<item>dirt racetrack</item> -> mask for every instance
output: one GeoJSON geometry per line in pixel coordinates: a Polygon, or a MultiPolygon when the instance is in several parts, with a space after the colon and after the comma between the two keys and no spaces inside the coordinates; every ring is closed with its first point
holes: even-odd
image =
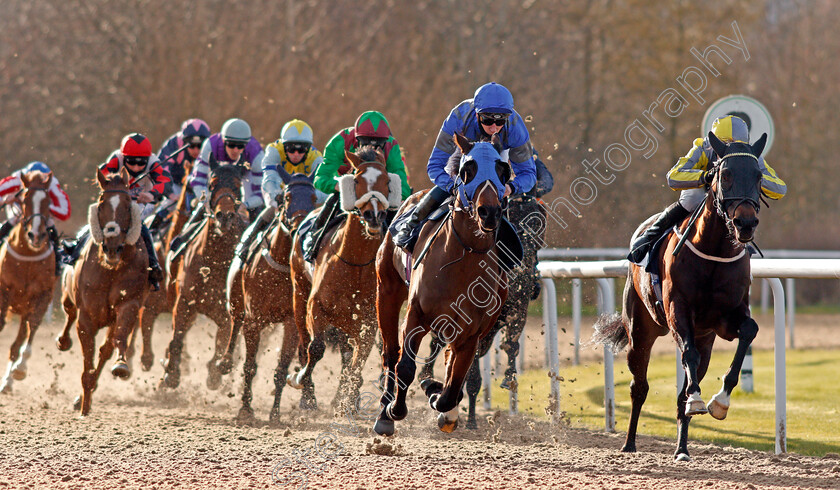
{"type": "MultiPolygon", "coordinates": [[[[163,370],[158,363],[147,373],[136,368],[128,382],[115,379],[105,370],[94,396],[92,415],[80,420],[70,407],[79,390],[81,358],[75,333],[72,351],[59,353],[53,344],[63,318],[58,315],[38,332],[26,380],[15,382],[13,394],[0,395],[0,488],[300,488],[380,489],[385,488],[596,488],[617,489],[662,488],[840,488],[840,455],[815,458],[721,447],[690,441],[691,463],[673,462],[674,441],[640,436],[636,455],[619,453],[624,434],[557,427],[524,416],[480,411],[478,431],[460,428],[452,434],[441,434],[419,389],[412,397],[408,419],[397,423],[397,434],[388,440],[375,438],[363,413],[335,418],[329,404],[337,378],[338,356],[330,351],[315,371],[320,410],[309,414],[296,409],[300,394],[288,387],[283,391],[283,423],[274,428],[266,423],[271,403],[272,375],[279,343],[278,328],[263,340],[254,390],[254,408],[260,422],[253,426],[238,426],[234,421],[241,392],[241,360],[218,392],[207,391],[204,380],[212,342],[210,325],[202,317],[187,337],[184,375],[179,390],[164,392],[155,388],[163,370]]],[[[836,317],[797,317],[797,345],[826,347],[826,338],[837,344],[836,317]]],[[[528,360],[535,367],[540,364],[542,343],[537,320],[529,324],[528,360]]],[[[168,315],[158,320],[155,335],[156,356],[160,358],[170,337],[168,315]]],[[[760,347],[772,347],[772,321],[769,316],[758,318],[763,329],[756,342],[760,347]]],[[[17,328],[17,318],[12,318],[0,336],[0,351],[5,355],[17,328]]],[[[375,391],[370,383],[378,373],[378,358],[369,359],[364,390],[375,391]]],[[[661,350],[673,352],[673,345],[661,340],[661,350]]]]}

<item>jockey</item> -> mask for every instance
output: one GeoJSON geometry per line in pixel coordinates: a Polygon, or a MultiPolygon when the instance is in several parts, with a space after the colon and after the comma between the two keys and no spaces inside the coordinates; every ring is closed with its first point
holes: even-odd
{"type": "Polygon", "coordinates": [[[441,127],[427,165],[427,173],[435,185],[416,206],[407,220],[394,237],[395,245],[410,251],[412,231],[433,211],[438,208],[451,193],[454,185],[452,178],[446,173],[445,168],[448,159],[457,150],[452,136],[458,131],[471,141],[478,141],[498,133],[504,150],[508,150],[508,157],[515,178],[506,185],[504,197],[530,192],[536,183],[536,170],[528,131],[522,118],[514,109],[514,103],[512,95],[507,88],[494,82],[490,82],[479,87],[472,98],[463,101],[451,111],[441,127]]]}
{"type": "MultiPolygon", "coordinates": [[[[39,171],[45,174],[51,173],[51,169],[44,162],[33,161],[0,181],[0,201],[4,204],[11,204],[22,187],[21,176],[33,171],[39,171]]],[[[49,207],[51,216],[61,221],[67,220],[72,212],[68,196],[61,186],[56,176],[53,174],[48,191],[50,199],[49,207]]],[[[61,259],[63,250],[59,243],[59,237],[52,218],[47,222],[47,232],[56,256],[56,275],[59,275],[61,268],[61,259]]],[[[12,208],[8,208],[7,213],[9,217],[0,227],[0,241],[4,240],[19,221],[20,217],[19,213],[13,211],[12,208]]]]}
{"type": "Polygon", "coordinates": [[[326,226],[334,215],[339,203],[339,190],[337,178],[351,171],[351,167],[345,159],[345,151],[353,152],[362,146],[371,145],[383,152],[386,159],[386,170],[399,176],[402,184],[401,191],[403,201],[412,193],[407,180],[404,162],[399,144],[392,134],[389,124],[383,114],[377,111],[366,111],[358,117],[353,127],[344,128],[332,137],[325,148],[324,161],[315,171],[314,186],[322,192],[329,195],[314,222],[311,231],[314,240],[311,248],[305,252],[304,259],[311,263],[314,259],[326,226]]]}
{"type": "MultiPolygon", "coordinates": [[[[262,191],[264,202],[266,207],[243,234],[235,252],[236,256],[243,260],[249,245],[254,236],[267,227],[274,217],[278,208],[283,191],[284,184],[277,167],[288,174],[301,173],[312,176],[323,161],[323,156],[314,145],[313,132],[310,126],[302,120],[294,119],[285,123],[282,129],[280,138],[267,146],[261,164],[263,172],[262,191]]],[[[316,190],[319,203],[326,199],[326,194],[316,190]]]]}
{"type": "MultiPolygon", "coordinates": [[[[261,167],[264,151],[257,139],[252,136],[250,127],[243,119],[231,118],[224,123],[220,133],[213,134],[204,142],[188,182],[197,197],[207,192],[208,178],[212,168],[218,165],[228,164],[245,165],[250,170],[242,180],[243,200],[252,222],[263,206],[263,199],[260,193],[263,174],[261,167]]],[[[180,234],[171,241],[170,250],[177,252],[194,228],[194,223],[199,222],[204,212],[203,206],[197,205],[180,234]]]]}
{"type": "Polygon", "coordinates": [[[166,140],[158,152],[158,158],[163,166],[169,171],[172,182],[172,193],[161,204],[160,210],[156,214],[156,218],[149,227],[153,230],[168,211],[169,207],[177,201],[180,195],[185,176],[185,163],[193,164],[198,156],[203,143],[211,134],[209,125],[201,119],[188,119],[182,123],[181,129],[166,140]]]}
{"type": "Polygon", "coordinates": [[[260,193],[262,180],[262,174],[261,163],[264,153],[263,149],[257,139],[252,136],[251,128],[244,120],[234,118],[226,121],[223,125],[220,133],[213,134],[204,142],[189,181],[194,193],[198,196],[207,189],[207,181],[211,168],[219,164],[249,164],[249,173],[242,179],[243,195],[243,200],[252,219],[263,206],[262,198],[260,193]]]}
{"type": "MultiPolygon", "coordinates": [[[[632,243],[627,259],[631,262],[640,263],[660,237],[674,226],[680,223],[702,204],[706,197],[706,186],[710,184],[714,174],[708,170],[710,162],[714,163],[716,156],[707,137],[694,139],[693,147],[685,156],[680,158],[667,175],[668,185],[675,190],[681,190],[679,200],[665,209],[651,226],[632,243]]],[[[749,142],[749,128],[744,119],[730,115],[714,120],[711,131],[722,141],[728,143],[735,141],[742,142],[749,142]]],[[[763,174],[761,185],[762,193],[769,198],[776,200],[785,196],[786,185],[766,162],[763,156],[759,156],[759,165],[763,174]]]]}
{"type": "MultiPolygon", "coordinates": [[[[131,133],[124,137],[118,150],[111,153],[104,163],[99,166],[99,170],[106,176],[116,174],[124,167],[130,177],[128,185],[133,200],[142,206],[141,220],[151,214],[154,209],[154,203],[171,193],[171,180],[168,173],[158,160],[157,156],[153,154],[151,142],[143,134],[131,133]]],[[[149,230],[144,223],[141,227],[141,235],[148,255],[149,267],[148,279],[154,291],[159,291],[159,282],[164,278],[152,242],[152,238],[149,230]]],[[[65,245],[69,252],[66,262],[70,265],[75,263],[90,235],[89,227],[83,227],[77,236],[76,243],[65,245]]]]}

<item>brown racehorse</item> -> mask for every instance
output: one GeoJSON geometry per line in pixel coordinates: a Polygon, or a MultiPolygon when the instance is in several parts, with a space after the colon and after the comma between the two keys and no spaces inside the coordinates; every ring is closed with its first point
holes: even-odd
{"type": "MultiPolygon", "coordinates": [[[[766,134],[753,145],[740,142],[724,144],[709,132],[710,142],[720,161],[704,205],[692,230],[687,219],[679,228],[679,234],[671,234],[657,253],[662,286],[662,308],[659,307],[651,276],[641,267],[631,263],[625,288],[622,314],[599,319],[593,339],[619,350],[629,343],[627,362],[634,379],[631,383],[632,410],[623,452],[636,452],[635,438],[640,411],[648,393],[647,370],[652,346],[658,337],[671,333],[681,351],[686,380],[677,398],[678,446],[675,454],[676,460],[688,460],[687,431],[691,416],[709,412],[717,419],[725,419],[730,402],[730,395],[737,382],[746,350],[758,332],[758,326],[750,315],[748,297],[751,280],[749,255],[745,253],[745,244],[752,240],[757,226],[762,174],[757,160],[766,143],[766,134]],[[723,388],[706,407],[701,398],[699,384],[706,373],[716,335],[728,341],[738,339],[736,353],[723,381],[723,388]],[[673,253],[681,235],[688,235],[682,251],[676,257],[673,253]]],[[[634,239],[643,230],[644,224],[634,233],[634,239]]]]}
{"type": "Polygon", "coordinates": [[[247,167],[237,165],[219,165],[212,169],[208,188],[210,193],[209,199],[204,203],[208,212],[202,224],[203,228],[178,259],[169,265],[175,293],[173,313],[173,337],[169,345],[162,386],[176,388],[180,381],[180,364],[184,338],[188,330],[194,322],[198,313],[202,313],[217,324],[217,332],[214,356],[207,364],[208,370],[207,387],[216,390],[222,381],[216,363],[221,357],[229,339],[230,319],[226,306],[225,290],[226,276],[232,260],[234,248],[247,224],[242,215],[244,211],[240,198],[241,179],[247,167]]]}
{"type": "Polygon", "coordinates": [[[50,199],[48,191],[53,173],[31,172],[20,176],[23,187],[14,204],[21,209],[20,220],[10,233],[8,240],[0,251],[0,332],[4,327],[8,309],[20,316],[19,330],[10,350],[9,363],[0,388],[3,393],[11,393],[13,380],[23,380],[27,373],[26,361],[31,355],[34,336],[50,303],[55,282],[55,255],[47,235],[46,227],[50,218],[50,199]]]}
{"type": "MultiPolygon", "coordinates": [[[[173,311],[175,301],[175,289],[173,285],[173,276],[167,273],[161,284],[161,291],[151,291],[142,310],[140,325],[142,333],[142,341],[141,368],[145,371],[149,371],[153,365],[154,357],[152,346],[152,337],[154,322],[161,313],[173,311]]],[[[171,221],[166,235],[162,241],[154,243],[160,264],[164,264],[169,250],[169,246],[173,238],[180,234],[189,217],[187,210],[187,204],[190,193],[186,181],[191,172],[192,164],[185,160],[184,165],[185,175],[179,198],[170,216],[171,221]]],[[[132,345],[137,332],[132,335],[132,345]]]]}
{"type": "Polygon", "coordinates": [[[76,399],[75,407],[80,409],[83,417],[91,410],[92,396],[105,363],[117,349],[118,356],[111,370],[114,377],[129,378],[130,370],[126,360],[127,339],[138,324],[140,310],[149,292],[148,277],[148,256],[140,236],[142,223],[140,206],[132,201],[128,188],[129,175],[123,167],[118,174],[107,178],[97,168],[97,180],[101,190],[98,202],[90,206],[88,218],[91,236],[74,268],[66,268],[62,279],[63,287],[62,302],[67,318],[63,332],[57,341],[60,350],[70,349],[69,329],[78,317],[77,331],[83,355],[82,395],[76,399]],[[95,334],[103,327],[108,327],[107,336],[100,347],[98,365],[94,368],[95,334]]]}
{"type": "Polygon", "coordinates": [[[315,206],[316,196],[312,178],[304,174],[290,175],[281,171],[281,176],[285,184],[282,207],[276,220],[277,225],[266,234],[256,253],[247,258],[243,265],[238,258],[234,259],[228,275],[227,294],[232,327],[226,353],[218,364],[222,374],[228,374],[232,368],[235,343],[238,332],[242,329],[246,351],[244,366],[244,383],[241,408],[237,418],[246,423],[254,419],[254,413],[251,407],[252,394],[251,385],[257,369],[256,358],[262,329],[271,324],[284,323],[283,343],[274,376],[275,389],[274,400],[269,419],[273,424],[279,421],[280,400],[290,363],[296,351],[302,353],[303,349],[298,349],[299,339],[292,306],[293,296],[289,262],[293,238],[302,220],[315,206]]]}
{"type": "Polygon", "coordinates": [[[377,250],[385,233],[386,212],[389,207],[396,208],[401,200],[400,181],[399,176],[387,173],[384,154],[372,147],[364,146],[355,153],[345,152],[346,160],[352,167],[352,174],[343,175],[339,180],[342,207],[347,213],[344,224],[324,235],[321,248],[315,261],[311,266],[303,260],[300,235],[296,238],[290,261],[294,292],[293,305],[301,346],[306,346],[307,361],[298,373],[288,375],[287,380],[291,386],[303,390],[301,407],[316,408],[316,402],[312,377],[313,369],[323,356],[325,348],[324,338],[328,328],[332,325],[355,342],[351,359],[345,345],[342,349],[342,367],[337,400],[348,399],[354,404],[362,382],[361,371],[373,345],[376,332],[375,299],[376,282],[374,264],[377,250]]]}
{"type": "MultiPolygon", "coordinates": [[[[447,345],[445,383],[428,379],[421,382],[432,408],[439,412],[438,427],[446,433],[457,428],[458,408],[466,375],[472,363],[480,339],[486,335],[494,324],[507,297],[507,277],[498,260],[496,234],[502,219],[502,209],[498,188],[509,180],[511,167],[500,159],[500,141],[472,143],[457,133],[454,139],[463,156],[459,165],[451,159],[446,172],[474,190],[473,194],[459,193],[449,214],[441,223],[429,222],[423,227],[414,250],[419,252],[430,242],[427,254],[411,276],[409,286],[405,285],[406,254],[394,245],[389,234],[379,251],[377,258],[378,289],[376,306],[383,343],[383,366],[386,373],[386,387],[381,399],[381,410],[373,430],[379,434],[390,435],[394,433],[394,421],[407,417],[406,395],[416,370],[416,358],[422,338],[431,331],[447,345]],[[409,299],[401,339],[398,338],[400,308],[409,299]]],[[[410,199],[416,203],[420,194],[416,194],[410,199]]]]}

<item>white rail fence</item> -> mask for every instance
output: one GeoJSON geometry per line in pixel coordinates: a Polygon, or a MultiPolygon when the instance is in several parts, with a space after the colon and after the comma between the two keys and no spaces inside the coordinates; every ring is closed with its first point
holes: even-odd
{"type": "MultiPolygon", "coordinates": [[[[752,259],[751,268],[753,278],[763,278],[772,292],[774,311],[775,416],[776,422],[776,454],[786,452],[786,397],[785,294],[780,278],[840,279],[840,259],[766,259],[752,259]]],[[[555,422],[560,415],[559,355],[558,342],[556,292],[554,279],[568,279],[572,280],[591,279],[596,280],[601,297],[599,313],[611,313],[616,312],[614,278],[626,276],[628,264],[626,260],[609,261],[569,262],[546,261],[538,264],[544,286],[543,295],[549,372],[551,387],[551,411],[555,422]]],[[[615,409],[613,355],[606,347],[604,353],[605,427],[608,432],[615,429],[615,409]]],[[[485,359],[484,369],[485,407],[489,399],[489,354],[485,359]]],[[[680,375],[685,376],[678,360],[677,365],[678,387],[681,386],[680,375]]],[[[516,411],[516,397],[511,393],[511,409],[516,411]]],[[[576,329],[575,336],[577,345],[580,333],[576,329]]]]}

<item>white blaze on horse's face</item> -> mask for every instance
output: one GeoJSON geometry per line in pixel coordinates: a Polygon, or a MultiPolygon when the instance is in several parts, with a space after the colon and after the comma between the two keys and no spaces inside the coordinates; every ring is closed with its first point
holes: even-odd
{"type": "Polygon", "coordinates": [[[33,193],[32,198],[33,213],[34,217],[32,221],[32,229],[36,231],[40,230],[42,217],[41,214],[41,207],[43,202],[46,197],[46,191],[37,191],[33,193]]]}
{"type": "Polygon", "coordinates": [[[375,202],[380,201],[386,209],[388,206],[388,198],[381,192],[374,190],[374,186],[382,174],[382,171],[376,168],[371,167],[367,167],[361,176],[367,184],[367,192],[358,198],[355,204],[358,209],[368,202],[372,203],[374,207],[374,212],[378,212],[375,202]]]}
{"type": "MultiPolygon", "coordinates": [[[[109,221],[103,228],[103,235],[106,237],[115,237],[119,235],[121,230],[119,224],[115,221],[109,221]]],[[[116,218],[117,212],[120,201],[120,197],[117,195],[109,197],[108,201],[111,205],[113,209],[113,214],[115,220],[116,218]]]]}
{"type": "Polygon", "coordinates": [[[367,181],[368,185],[368,189],[372,189],[381,174],[380,170],[372,167],[368,167],[362,175],[363,178],[367,181]]]}

